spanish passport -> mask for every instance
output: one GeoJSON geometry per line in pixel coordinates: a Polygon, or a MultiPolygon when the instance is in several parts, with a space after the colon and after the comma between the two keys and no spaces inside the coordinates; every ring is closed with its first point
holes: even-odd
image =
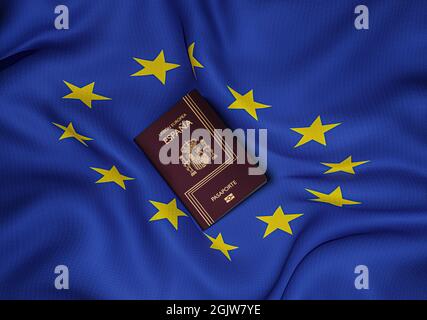
{"type": "Polygon", "coordinates": [[[249,168],[255,166],[246,160],[247,152],[240,152],[246,149],[237,138],[227,139],[225,135],[218,132],[227,132],[227,127],[218,115],[209,104],[195,89],[194,90],[187,94],[174,106],[135,138],[135,142],[143,151],[176,194],[203,230],[208,228],[260,187],[266,183],[267,179],[264,174],[250,175],[249,168]]]}

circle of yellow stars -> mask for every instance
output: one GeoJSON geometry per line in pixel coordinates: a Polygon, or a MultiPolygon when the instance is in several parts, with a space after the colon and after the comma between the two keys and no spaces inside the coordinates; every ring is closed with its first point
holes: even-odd
{"type": "MultiPolygon", "coordinates": [[[[316,142],[326,147],[327,145],[325,134],[340,125],[340,123],[323,124],[320,114],[311,124],[310,126],[306,127],[291,128],[291,130],[301,135],[302,136],[294,147],[297,148],[302,146],[312,141],[316,142]]],[[[316,198],[308,200],[325,203],[340,207],[347,205],[354,205],[361,204],[361,202],[344,198],[342,192],[341,186],[336,186],[335,189],[326,194],[322,192],[306,188],[305,190],[315,196],[316,198]]],[[[340,162],[336,163],[321,162],[321,164],[330,168],[323,174],[328,174],[340,172],[351,174],[355,174],[355,167],[368,163],[370,160],[358,161],[353,162],[351,155],[340,162]]]]}
{"type": "MultiPolygon", "coordinates": [[[[164,49],[160,51],[153,60],[138,58],[132,58],[143,68],[132,73],[132,77],[144,77],[152,76],[160,81],[161,85],[166,85],[167,73],[180,67],[179,64],[167,61],[164,49]]],[[[298,148],[310,142],[314,142],[327,147],[326,134],[342,123],[335,123],[324,124],[319,114],[309,126],[290,128],[294,132],[302,135],[293,148],[298,148]]],[[[276,231],[281,231],[292,236],[291,222],[301,217],[304,213],[286,213],[279,205],[271,215],[257,216],[256,218],[267,225],[262,238],[266,238],[276,231]]],[[[273,107],[255,100],[253,88],[242,94],[230,86],[226,87],[234,99],[228,106],[228,110],[242,110],[258,122],[258,111],[273,107]]],[[[92,109],[94,100],[96,103],[113,99],[95,92],[95,81],[81,85],[62,80],[70,92],[61,98],[65,99],[78,100],[85,106],[92,109]]],[[[177,202],[174,198],[167,203],[152,200],[148,200],[157,211],[149,220],[150,222],[167,221],[174,229],[178,230],[179,218],[188,216],[177,206],[177,202]]],[[[326,203],[337,207],[360,204],[360,202],[344,198],[340,186],[336,186],[334,190],[326,193],[306,188],[305,190],[316,197],[309,201],[326,203]]],[[[126,190],[125,181],[131,181],[136,179],[122,174],[114,164],[110,169],[94,167],[89,168],[102,176],[94,183],[113,183],[126,190]]],[[[351,155],[340,162],[335,163],[327,162],[320,162],[324,166],[329,168],[323,174],[329,174],[341,172],[354,175],[356,173],[354,168],[365,164],[370,160],[354,161],[351,155]]],[[[51,123],[62,131],[59,140],[74,139],[88,148],[87,141],[93,141],[94,139],[77,132],[71,121],[66,125],[53,122],[51,123]]],[[[204,234],[211,243],[210,248],[218,251],[231,262],[230,252],[240,247],[225,242],[221,232],[215,237],[204,234]]],[[[187,53],[193,76],[197,80],[197,70],[206,68],[195,56],[195,41],[187,47],[187,53]]]]}

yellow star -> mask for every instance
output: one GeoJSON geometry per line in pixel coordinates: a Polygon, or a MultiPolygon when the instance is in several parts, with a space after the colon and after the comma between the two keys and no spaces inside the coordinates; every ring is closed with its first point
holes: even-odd
{"type": "Polygon", "coordinates": [[[341,207],[344,205],[350,205],[361,204],[361,202],[358,202],[346,199],[343,198],[340,186],[339,185],[336,189],[329,194],[322,193],[314,190],[306,189],[305,190],[311,193],[317,197],[319,198],[309,200],[313,201],[327,203],[331,204],[335,206],[341,207]]]}
{"type": "Polygon", "coordinates": [[[149,221],[155,221],[159,220],[166,219],[171,223],[176,230],[178,230],[178,217],[183,216],[187,216],[184,212],[177,208],[176,199],[174,199],[168,203],[164,203],[153,201],[150,200],[150,203],[158,209],[158,211],[154,216],[153,215],[149,221]]]}
{"type": "Polygon", "coordinates": [[[326,146],[325,133],[332,129],[341,124],[341,123],[323,125],[319,115],[312,123],[309,127],[295,128],[290,129],[304,136],[300,140],[294,147],[295,148],[305,144],[306,143],[313,140],[325,146],[326,146]]]}
{"type": "Polygon", "coordinates": [[[272,106],[256,102],[254,101],[253,92],[253,90],[248,91],[246,94],[242,95],[237,92],[234,90],[229,86],[227,87],[235,99],[233,103],[228,106],[228,109],[242,109],[249,113],[254,119],[258,120],[257,112],[256,110],[258,109],[262,109],[269,108],[272,106]]]}
{"type": "Polygon", "coordinates": [[[225,243],[224,241],[221,233],[220,232],[216,238],[214,238],[212,237],[206,234],[205,234],[212,243],[213,244],[209,247],[212,249],[221,251],[227,258],[227,259],[231,261],[231,258],[228,251],[234,250],[238,248],[239,247],[235,246],[225,243]]]}
{"type": "Polygon", "coordinates": [[[64,80],[64,82],[67,86],[72,92],[62,98],[67,99],[74,99],[81,100],[84,104],[90,108],[92,108],[92,101],[95,100],[110,100],[112,99],[101,95],[100,95],[93,93],[95,82],[93,82],[87,85],[80,88],[64,80]]]}
{"type": "Polygon", "coordinates": [[[350,156],[341,162],[337,163],[323,163],[322,161],[322,164],[331,168],[327,170],[324,174],[327,174],[341,171],[346,173],[355,174],[354,167],[367,163],[370,160],[357,162],[352,162],[352,157],[350,154],[350,156]]]}
{"type": "Polygon", "coordinates": [[[124,181],[130,180],[134,180],[135,178],[128,177],[121,174],[116,167],[116,166],[113,165],[110,170],[108,170],[100,168],[90,167],[93,170],[104,176],[95,182],[98,183],[102,183],[113,182],[120,186],[121,188],[126,189],[126,187],[124,181]]]}
{"type": "Polygon", "coordinates": [[[292,235],[292,230],[290,226],[289,222],[303,215],[304,214],[285,214],[283,211],[280,205],[271,216],[257,216],[258,219],[268,224],[264,234],[263,238],[267,237],[271,233],[278,229],[283,231],[292,235]]]}
{"type": "Polygon", "coordinates": [[[60,137],[59,140],[65,139],[68,138],[74,138],[83,144],[87,147],[88,145],[83,141],[89,141],[94,139],[78,134],[73,127],[73,125],[71,121],[66,128],[65,126],[55,123],[53,123],[55,126],[65,131],[63,133],[60,137]]]}
{"type": "Polygon", "coordinates": [[[156,77],[164,85],[166,81],[166,72],[173,69],[177,68],[180,66],[179,64],[169,63],[165,61],[164,51],[162,49],[161,51],[154,60],[145,60],[137,58],[134,58],[134,60],[144,67],[144,68],[130,76],[145,76],[152,75],[156,77]]]}
{"type": "Polygon", "coordinates": [[[197,78],[196,76],[195,69],[196,67],[200,68],[204,68],[204,67],[194,56],[194,52],[195,42],[193,42],[188,48],[188,54],[192,69],[193,73],[195,78],[197,78]]]}

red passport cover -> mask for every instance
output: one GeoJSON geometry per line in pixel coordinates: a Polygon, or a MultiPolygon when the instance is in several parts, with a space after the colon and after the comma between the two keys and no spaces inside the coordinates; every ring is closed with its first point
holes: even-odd
{"type": "Polygon", "coordinates": [[[159,172],[185,205],[202,229],[208,228],[267,181],[266,175],[248,175],[248,169],[251,165],[246,162],[241,164],[236,163],[239,155],[236,141],[231,145],[214,133],[214,129],[226,129],[227,127],[204,98],[195,89],[182,98],[179,102],[135,138],[135,142],[145,153],[159,172]],[[207,146],[203,139],[196,141],[179,141],[180,163],[164,165],[159,159],[159,153],[162,146],[180,136],[183,129],[189,124],[190,132],[199,128],[207,129],[211,137],[211,146],[207,146]],[[188,152],[181,153],[186,148],[198,148],[202,155],[214,159],[217,155],[213,154],[215,150],[222,150],[222,163],[216,165],[213,160],[209,163],[204,162],[197,158],[188,159],[188,152]]]}

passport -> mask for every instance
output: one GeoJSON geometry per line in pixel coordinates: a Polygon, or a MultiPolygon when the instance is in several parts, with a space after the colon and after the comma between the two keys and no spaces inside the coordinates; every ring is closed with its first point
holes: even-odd
{"type": "MultiPolygon", "coordinates": [[[[137,136],[134,140],[142,150],[188,210],[203,230],[208,228],[260,187],[266,183],[267,179],[265,175],[249,175],[248,168],[252,166],[248,161],[242,158],[242,153],[237,150],[240,143],[234,138],[233,143],[218,134],[215,129],[227,129],[225,124],[211,106],[197,91],[194,90],[187,94],[173,107],[137,136]],[[179,161],[165,164],[161,160],[162,148],[171,148],[175,144],[175,154],[179,161]],[[206,137],[193,138],[190,133],[197,129],[205,129],[206,137]],[[220,156],[221,162],[216,161],[220,156]]],[[[174,152],[169,150],[172,155],[174,152]]]]}

